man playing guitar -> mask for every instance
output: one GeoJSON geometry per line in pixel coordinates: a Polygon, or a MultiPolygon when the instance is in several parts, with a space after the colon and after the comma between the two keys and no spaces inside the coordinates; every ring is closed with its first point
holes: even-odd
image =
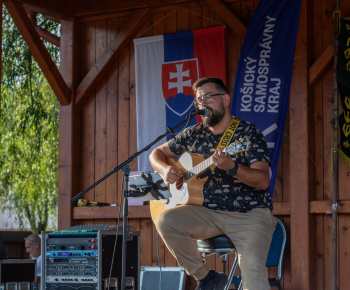
{"type": "Polygon", "coordinates": [[[184,130],[173,139],[158,147],[150,154],[150,161],[154,169],[162,175],[167,183],[171,185],[183,179],[184,171],[168,162],[169,158],[175,158],[187,152],[199,155],[206,159],[210,157],[214,166],[210,167],[212,171],[205,170],[200,178],[204,176],[206,180],[202,186],[203,201],[202,205],[183,204],[166,210],[160,213],[155,222],[158,231],[171,253],[175,256],[179,265],[197,280],[198,289],[224,289],[228,279],[226,274],[210,270],[195,247],[194,239],[205,239],[215,236],[225,234],[232,240],[240,256],[240,267],[243,280],[243,289],[260,290],[270,289],[265,265],[276,222],[271,212],[271,194],[269,188],[269,167],[270,159],[269,154],[264,136],[254,124],[232,117],[230,113],[230,98],[225,85],[221,79],[213,77],[198,79],[192,86],[196,97],[194,103],[197,109],[206,108],[209,112],[208,116],[202,116],[203,123],[197,124],[184,130]],[[249,150],[235,155],[226,154],[222,145],[229,138],[231,143],[243,138],[249,138],[250,143],[249,150]]]}

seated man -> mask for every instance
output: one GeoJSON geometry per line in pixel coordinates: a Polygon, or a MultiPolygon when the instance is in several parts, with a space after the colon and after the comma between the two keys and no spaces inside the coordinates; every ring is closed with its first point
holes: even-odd
{"type": "Polygon", "coordinates": [[[25,245],[26,251],[32,259],[36,259],[36,276],[35,285],[36,283],[38,289],[40,289],[41,269],[41,238],[36,234],[30,234],[25,240],[25,245]]]}
{"type": "Polygon", "coordinates": [[[186,152],[200,155],[205,159],[210,158],[215,166],[214,171],[206,171],[209,179],[202,185],[203,202],[202,206],[186,205],[175,206],[164,211],[160,214],[156,222],[157,229],[169,250],[175,257],[179,265],[197,280],[198,289],[204,289],[223,290],[227,281],[227,275],[210,270],[197,250],[194,239],[204,239],[223,234],[227,235],[235,245],[240,257],[240,266],[243,282],[243,288],[250,290],[266,290],[270,289],[267,272],[265,265],[276,222],[271,212],[271,194],[269,188],[269,167],[270,159],[269,154],[264,136],[254,124],[241,120],[232,118],[230,111],[230,96],[222,80],[218,78],[201,78],[193,86],[195,97],[194,106],[199,109],[205,109],[209,111],[208,116],[202,116],[203,123],[185,129],[173,139],[156,148],[150,155],[150,161],[154,169],[162,175],[167,183],[173,184],[183,178],[183,172],[173,165],[167,164],[167,157],[175,158],[186,152]],[[229,143],[249,138],[250,144],[249,150],[236,155],[226,155],[219,144],[224,140],[230,139],[229,143]]]}

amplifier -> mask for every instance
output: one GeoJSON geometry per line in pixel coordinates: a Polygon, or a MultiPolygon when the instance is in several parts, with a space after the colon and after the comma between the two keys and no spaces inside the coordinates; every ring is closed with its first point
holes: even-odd
{"type": "MultiPolygon", "coordinates": [[[[90,290],[95,289],[99,290],[108,289],[121,289],[122,259],[122,247],[123,233],[122,229],[118,230],[99,230],[82,229],[78,230],[68,230],[50,233],[42,232],[42,251],[42,270],[41,289],[56,290],[71,289],[90,290]],[[119,287],[112,287],[112,283],[106,289],[107,281],[115,281],[119,287]]],[[[128,231],[127,236],[126,269],[126,289],[137,290],[139,286],[140,255],[139,232],[128,231]]]]}

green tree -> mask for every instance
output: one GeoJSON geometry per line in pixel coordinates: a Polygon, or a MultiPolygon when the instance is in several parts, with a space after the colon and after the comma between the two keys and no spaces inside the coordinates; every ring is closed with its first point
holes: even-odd
{"type": "MultiPolygon", "coordinates": [[[[59,104],[54,94],[7,11],[3,8],[2,72],[1,95],[1,116],[0,173],[0,202],[2,210],[7,209],[16,216],[19,223],[22,227],[27,220],[30,224],[32,233],[37,233],[47,229],[49,217],[56,222],[57,218],[58,166],[58,116],[59,104]]],[[[54,34],[59,35],[59,24],[39,15],[37,19],[38,25],[54,34]]],[[[59,48],[44,41],[46,47],[57,65],[59,64],[59,48]]],[[[53,224],[50,229],[57,227],[53,224]]]]}

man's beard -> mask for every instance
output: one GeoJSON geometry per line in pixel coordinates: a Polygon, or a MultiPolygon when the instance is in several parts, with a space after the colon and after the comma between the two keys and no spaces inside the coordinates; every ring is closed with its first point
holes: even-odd
{"type": "Polygon", "coordinates": [[[220,123],[220,122],[223,118],[225,114],[225,109],[223,104],[222,101],[220,107],[216,110],[211,109],[213,108],[207,107],[209,111],[210,110],[211,110],[212,114],[206,117],[202,117],[203,123],[205,125],[209,127],[213,127],[220,123]]]}

